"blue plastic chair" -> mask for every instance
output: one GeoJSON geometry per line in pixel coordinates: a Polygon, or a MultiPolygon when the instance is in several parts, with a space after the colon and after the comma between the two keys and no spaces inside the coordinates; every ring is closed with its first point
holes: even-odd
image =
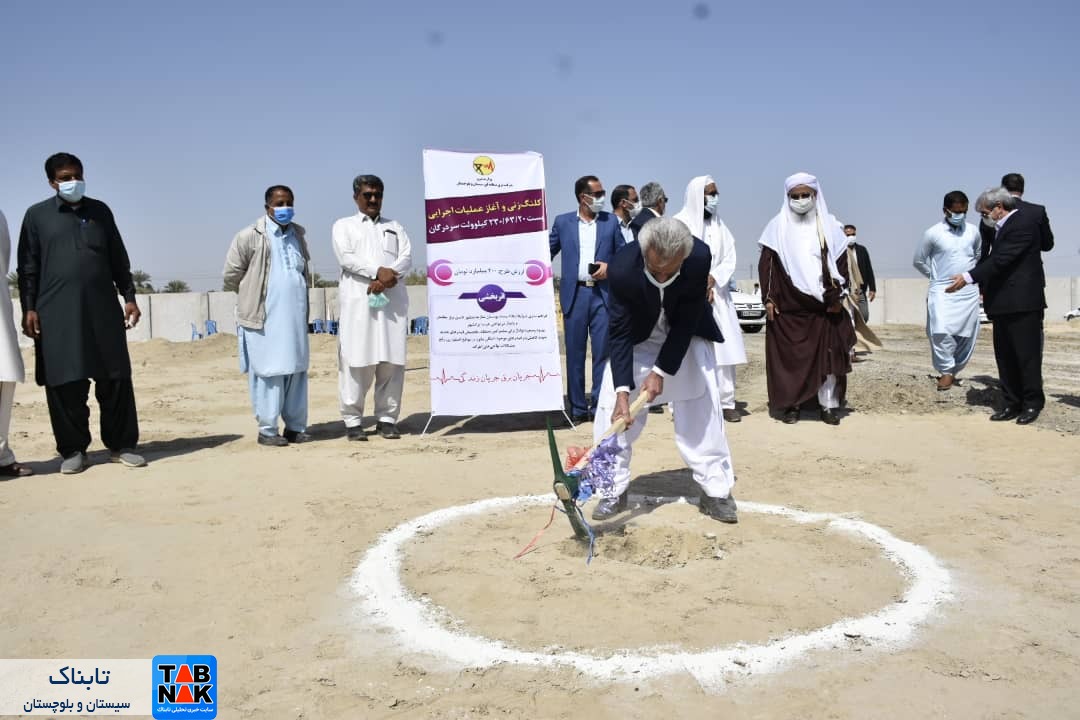
{"type": "Polygon", "coordinates": [[[206,320],[206,337],[216,334],[218,331],[216,321],[210,320],[206,320]]]}
{"type": "Polygon", "coordinates": [[[318,318],[313,321],[313,332],[317,334],[321,334],[326,332],[323,319],[318,318]]]}
{"type": "Polygon", "coordinates": [[[191,327],[192,333],[191,340],[194,341],[200,339],[203,337],[198,331],[196,325],[192,322],[191,327]]]}
{"type": "Polygon", "coordinates": [[[416,318],[412,322],[412,334],[417,335],[428,335],[428,316],[421,316],[416,318]]]}
{"type": "Polygon", "coordinates": [[[332,335],[337,335],[339,330],[339,321],[328,321],[328,328],[327,332],[332,335]]]}

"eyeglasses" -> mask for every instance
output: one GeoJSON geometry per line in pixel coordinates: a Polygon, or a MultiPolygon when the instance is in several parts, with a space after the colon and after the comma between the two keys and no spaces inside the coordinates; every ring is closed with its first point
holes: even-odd
{"type": "Polygon", "coordinates": [[[377,199],[381,199],[383,196],[383,192],[363,192],[359,193],[362,197],[369,201],[377,199]]]}
{"type": "Polygon", "coordinates": [[[602,199],[606,197],[606,191],[601,190],[602,191],[589,192],[582,193],[592,197],[596,199],[602,199]]]}
{"type": "Polygon", "coordinates": [[[799,200],[805,199],[809,199],[813,197],[813,193],[807,192],[800,193],[789,194],[788,198],[799,200]]]}

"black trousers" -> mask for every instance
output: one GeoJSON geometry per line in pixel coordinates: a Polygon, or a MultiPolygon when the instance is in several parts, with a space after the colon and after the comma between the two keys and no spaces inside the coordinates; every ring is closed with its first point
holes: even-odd
{"type": "MultiPolygon", "coordinates": [[[[45,388],[51,423],[59,454],[66,458],[77,452],[85,452],[91,443],[88,403],[90,380],[81,380],[45,388]]],[[[95,379],[95,395],[99,404],[101,439],[106,447],[114,451],[135,448],[139,435],[137,412],[132,381],[129,377],[117,379],[95,379]]]]}
{"type": "Polygon", "coordinates": [[[993,346],[1000,380],[1007,408],[1026,409],[1042,409],[1045,403],[1042,380],[1042,335],[1044,310],[993,315],[993,346]]]}

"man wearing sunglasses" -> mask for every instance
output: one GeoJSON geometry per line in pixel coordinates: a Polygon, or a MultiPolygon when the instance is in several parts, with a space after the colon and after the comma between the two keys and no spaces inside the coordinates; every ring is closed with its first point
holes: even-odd
{"type": "Polygon", "coordinates": [[[377,434],[386,439],[400,439],[397,423],[403,391],[407,333],[408,297],[405,284],[401,281],[411,268],[411,244],[402,224],[381,215],[384,182],[376,175],[358,175],[353,182],[353,198],[360,212],[336,221],[332,229],[332,245],[342,271],[339,287],[339,389],[342,415],[348,440],[365,442],[368,438],[361,426],[365,397],[374,382],[374,410],[377,434]]]}
{"type": "Polygon", "coordinates": [[[649,222],[664,215],[668,199],[661,185],[657,182],[649,182],[641,187],[639,195],[641,203],[644,209],[636,216],[631,224],[631,229],[635,240],[637,240],[642,228],[649,222]]]}
{"type": "Polygon", "coordinates": [[[550,230],[549,245],[552,258],[562,253],[560,300],[564,321],[568,394],[571,418],[574,423],[590,421],[593,416],[608,354],[607,266],[615,254],[625,243],[617,217],[603,210],[606,193],[600,180],[590,174],[576,180],[574,191],[578,204],[577,210],[557,216],[550,230]],[[585,360],[590,336],[592,340],[592,372],[591,403],[585,392],[585,360]]]}

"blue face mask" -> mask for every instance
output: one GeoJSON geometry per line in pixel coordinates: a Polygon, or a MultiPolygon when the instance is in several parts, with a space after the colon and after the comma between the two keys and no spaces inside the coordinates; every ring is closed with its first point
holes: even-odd
{"type": "Polygon", "coordinates": [[[950,213],[947,218],[947,222],[952,226],[958,228],[963,226],[965,222],[966,215],[962,213],[950,213]]]}
{"type": "Polygon", "coordinates": [[[272,209],[273,216],[276,222],[282,225],[286,225],[290,223],[294,215],[294,209],[291,207],[276,207],[272,209]]]}
{"type": "Polygon", "coordinates": [[[371,308],[377,309],[382,308],[389,304],[390,300],[384,293],[373,293],[368,295],[368,301],[371,308]]]}
{"type": "Polygon", "coordinates": [[[58,194],[64,200],[73,203],[77,203],[83,198],[85,190],[85,181],[80,180],[58,182],[58,194]]]}

